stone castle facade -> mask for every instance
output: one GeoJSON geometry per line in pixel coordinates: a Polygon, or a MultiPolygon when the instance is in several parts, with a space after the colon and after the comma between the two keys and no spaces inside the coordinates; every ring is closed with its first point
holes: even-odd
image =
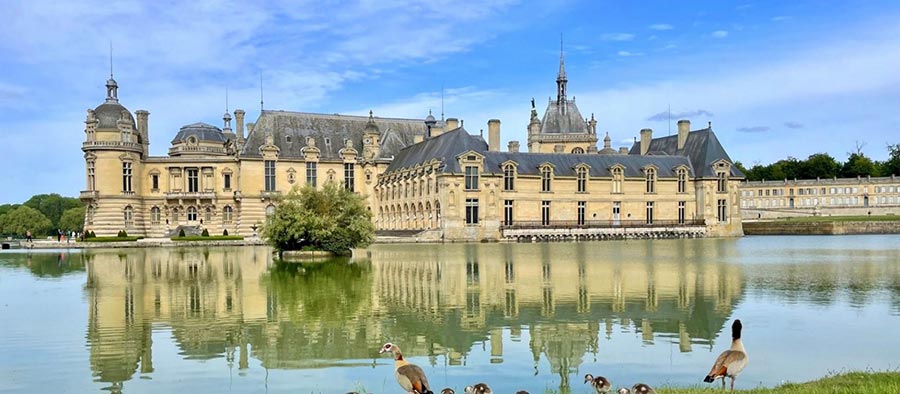
{"type": "Polygon", "coordinates": [[[607,133],[602,150],[597,149],[596,119],[583,119],[574,101],[566,98],[567,78],[562,55],[557,80],[557,101],[551,100],[543,117],[539,120],[533,101],[528,129],[528,152],[519,152],[519,142],[511,141],[506,152],[500,150],[500,119],[488,120],[488,141],[468,133],[458,119],[407,119],[321,114],[263,110],[255,123],[245,123],[245,111],[225,112],[222,128],[200,122],[183,126],[172,141],[167,156],[149,155],[148,111],[139,110],[133,114],[118,102],[116,81],[109,77],[106,101],[86,114],[84,150],[87,189],[80,194],[86,205],[86,228],[101,237],[125,230],[128,234],[152,237],[170,236],[178,227],[206,228],[211,234],[254,235],[277,206],[280,196],[305,183],[320,187],[325,182],[337,182],[365,197],[378,230],[418,232],[421,237],[446,240],[492,240],[520,238],[552,232],[568,237],[590,239],[629,234],[649,236],[742,236],[738,186],[743,178],[710,127],[692,131],[688,120],[678,121],[678,135],[654,138],[650,129],[641,130],[641,140],[629,148],[613,149],[607,133]]]}

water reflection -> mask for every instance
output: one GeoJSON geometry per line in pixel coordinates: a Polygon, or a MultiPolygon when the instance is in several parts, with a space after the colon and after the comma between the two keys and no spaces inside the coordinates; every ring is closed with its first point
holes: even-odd
{"type": "Polygon", "coordinates": [[[67,251],[57,251],[59,252],[15,253],[7,252],[0,254],[0,266],[17,267],[27,267],[34,276],[42,278],[56,278],[75,273],[80,273],[85,270],[84,257],[79,253],[70,253],[67,251]]]}

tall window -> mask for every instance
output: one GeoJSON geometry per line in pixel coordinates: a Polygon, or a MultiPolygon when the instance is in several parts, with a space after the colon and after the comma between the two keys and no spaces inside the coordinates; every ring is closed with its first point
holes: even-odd
{"type": "Polygon", "coordinates": [[[317,162],[306,162],[306,183],[314,188],[316,187],[317,175],[317,162]]]}
{"type": "Polygon", "coordinates": [[[173,222],[177,223],[179,220],[179,212],[177,208],[173,208],[172,212],[172,216],[173,222]]]}
{"type": "Polygon", "coordinates": [[[159,207],[152,207],[150,212],[151,220],[151,224],[159,224],[160,222],[160,211],[159,207]]]}
{"type": "Polygon", "coordinates": [[[677,171],[677,193],[686,193],[687,187],[687,170],[682,168],[677,171]]]}
{"type": "Polygon", "coordinates": [[[212,212],[211,208],[206,207],[205,212],[204,218],[207,224],[210,223],[212,216],[212,212]]]}
{"type": "Polygon", "coordinates": [[[679,201],[678,204],[678,223],[680,224],[684,224],[685,222],[686,210],[686,202],[684,201],[679,201]]]}
{"type": "Polygon", "coordinates": [[[727,192],[727,179],[725,171],[721,171],[717,173],[717,192],[722,193],[727,192]]]}
{"type": "Polygon", "coordinates": [[[230,174],[224,174],[223,185],[225,190],[230,190],[231,188],[231,179],[232,175],[230,174]]]}
{"type": "Polygon", "coordinates": [[[96,190],[95,175],[95,162],[92,160],[87,160],[87,173],[88,179],[87,186],[87,190],[96,190]]]}
{"type": "Polygon", "coordinates": [[[276,207],[271,204],[266,207],[265,211],[266,219],[267,222],[275,215],[276,207]]]}
{"type": "Polygon", "coordinates": [[[588,169],[585,167],[579,167],[577,171],[577,192],[586,192],[586,188],[588,175],[588,169]]]}
{"type": "Polygon", "coordinates": [[[513,221],[514,214],[513,209],[513,200],[504,200],[504,225],[512,225],[513,221]]]}
{"type": "Polygon", "coordinates": [[[126,206],[124,209],[124,221],[125,227],[131,227],[133,224],[133,208],[130,206],[126,206]]]}
{"type": "Polygon", "coordinates": [[[612,193],[623,193],[623,182],[624,178],[623,169],[619,167],[611,169],[612,177],[612,193]]]}
{"type": "Polygon", "coordinates": [[[89,205],[86,208],[85,220],[86,224],[91,225],[93,224],[94,208],[94,207],[89,205]]]}
{"type": "Polygon", "coordinates": [[[542,225],[546,226],[550,224],[550,201],[542,201],[541,206],[542,221],[542,225]]]}
{"type": "Polygon", "coordinates": [[[646,223],[648,224],[652,224],[654,219],[654,202],[651,201],[646,203],[646,223]]]}
{"type": "Polygon", "coordinates": [[[656,170],[652,168],[647,168],[645,175],[646,184],[646,188],[645,193],[656,193],[655,187],[656,183],[656,170]]]}
{"type": "Polygon", "coordinates": [[[546,166],[541,169],[541,192],[551,192],[551,185],[552,169],[548,166],[546,166]]]}
{"type": "Polygon", "coordinates": [[[275,180],[275,161],[271,160],[267,160],[264,162],[265,182],[265,191],[276,191],[275,180]]]}
{"type": "Polygon", "coordinates": [[[353,192],[355,183],[355,177],[354,173],[355,173],[354,163],[344,163],[344,186],[348,191],[353,192]]]}
{"type": "Polygon", "coordinates": [[[197,209],[192,206],[187,208],[187,220],[190,221],[196,221],[197,219],[197,209]]]}
{"type": "Polygon", "coordinates": [[[613,225],[619,225],[620,223],[621,209],[621,202],[619,201],[615,201],[614,203],[613,201],[612,211],[613,225]]]}
{"type": "Polygon", "coordinates": [[[432,187],[432,179],[428,178],[427,181],[426,194],[428,194],[430,195],[432,187]]]}
{"type": "Polygon", "coordinates": [[[478,166],[465,166],[465,190],[478,190],[478,166]]]}
{"type": "Polygon", "coordinates": [[[474,225],[479,223],[478,212],[478,198],[467,198],[465,203],[466,217],[466,225],[474,225]]]}
{"type": "Polygon", "coordinates": [[[129,160],[122,163],[123,167],[123,192],[133,192],[132,185],[132,164],[129,160]]]}
{"type": "Polygon", "coordinates": [[[188,169],[187,172],[188,188],[188,192],[194,193],[199,191],[199,169],[188,169]]]}
{"type": "Polygon", "coordinates": [[[727,200],[725,199],[719,199],[718,202],[717,207],[718,215],[718,221],[721,222],[726,222],[727,220],[727,200]]]}
{"type": "Polygon", "coordinates": [[[223,210],[223,222],[226,224],[231,224],[233,219],[233,208],[230,206],[225,206],[223,210]]]}
{"type": "Polygon", "coordinates": [[[155,174],[152,174],[151,177],[151,189],[154,190],[154,191],[159,189],[159,175],[155,174]]]}
{"type": "Polygon", "coordinates": [[[577,204],[577,221],[578,225],[582,225],[582,227],[585,223],[586,203],[585,201],[579,201],[577,204]]]}
{"type": "Polygon", "coordinates": [[[513,191],[515,187],[515,168],[512,164],[508,164],[504,166],[504,191],[513,191]]]}

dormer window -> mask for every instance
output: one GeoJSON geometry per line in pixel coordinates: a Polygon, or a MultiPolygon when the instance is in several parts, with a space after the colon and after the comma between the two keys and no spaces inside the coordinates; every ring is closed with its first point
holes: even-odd
{"type": "Polygon", "coordinates": [[[612,189],[611,193],[618,194],[623,192],[624,171],[622,167],[614,167],[610,170],[612,177],[612,189]]]}
{"type": "Polygon", "coordinates": [[[588,167],[584,166],[577,167],[577,192],[582,193],[586,192],[587,187],[588,173],[589,172],[588,167]]]}
{"type": "Polygon", "coordinates": [[[717,192],[722,193],[728,192],[727,191],[727,179],[728,181],[727,175],[725,171],[718,171],[717,174],[717,192]]]}
{"type": "Polygon", "coordinates": [[[657,174],[655,168],[650,167],[645,169],[645,193],[656,193],[656,178],[657,174]]]}
{"type": "MultiPolygon", "coordinates": [[[[465,190],[478,190],[478,181],[479,175],[477,166],[465,166],[465,190]]],[[[475,160],[475,156],[468,156],[472,158],[471,160],[475,160]]]]}
{"type": "Polygon", "coordinates": [[[551,192],[551,182],[553,173],[552,168],[548,165],[546,165],[541,168],[541,192],[551,192]]]}
{"type": "Polygon", "coordinates": [[[503,191],[515,191],[515,184],[516,168],[512,163],[503,165],[504,181],[504,186],[503,191]]]}
{"type": "Polygon", "coordinates": [[[677,175],[677,193],[686,193],[687,187],[687,170],[684,168],[680,168],[676,171],[677,175]]]}

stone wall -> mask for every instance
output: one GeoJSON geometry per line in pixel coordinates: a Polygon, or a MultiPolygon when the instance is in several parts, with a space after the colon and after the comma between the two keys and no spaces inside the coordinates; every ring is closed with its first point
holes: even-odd
{"type": "Polygon", "coordinates": [[[900,234],[900,221],[799,221],[795,222],[787,221],[760,221],[758,222],[743,222],[743,228],[745,235],[838,235],[861,234],[900,234]]]}

